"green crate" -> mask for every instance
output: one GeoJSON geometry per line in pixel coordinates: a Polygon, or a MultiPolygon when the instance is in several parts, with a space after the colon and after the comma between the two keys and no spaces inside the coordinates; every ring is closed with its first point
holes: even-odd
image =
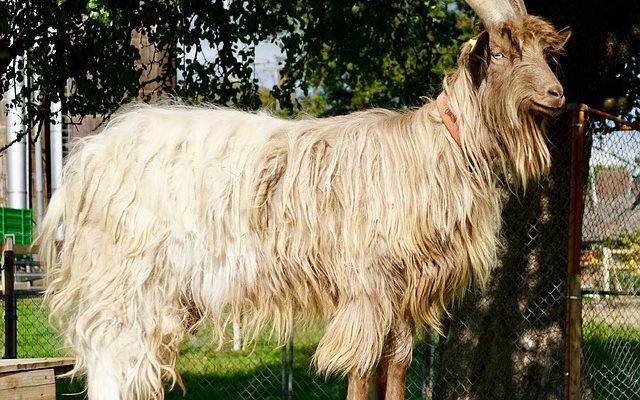
{"type": "Polygon", "coordinates": [[[32,209],[17,209],[2,207],[0,207],[0,233],[3,241],[5,235],[13,235],[15,238],[15,244],[25,245],[32,243],[33,228],[32,227],[32,209]]]}

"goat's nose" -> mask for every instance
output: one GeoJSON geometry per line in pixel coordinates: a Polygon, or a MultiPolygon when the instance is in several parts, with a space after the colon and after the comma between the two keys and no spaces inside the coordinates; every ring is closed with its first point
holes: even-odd
{"type": "Polygon", "coordinates": [[[547,92],[548,94],[549,95],[558,99],[562,99],[564,96],[563,90],[562,86],[556,85],[553,86],[548,88],[547,92]]]}

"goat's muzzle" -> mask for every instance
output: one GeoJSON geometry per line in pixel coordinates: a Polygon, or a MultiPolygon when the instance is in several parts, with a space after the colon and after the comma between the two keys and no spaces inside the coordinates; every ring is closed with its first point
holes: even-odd
{"type": "Polygon", "coordinates": [[[565,98],[562,86],[558,84],[554,84],[547,88],[543,97],[536,99],[532,101],[533,110],[547,117],[557,116],[562,110],[565,104],[565,98]]]}

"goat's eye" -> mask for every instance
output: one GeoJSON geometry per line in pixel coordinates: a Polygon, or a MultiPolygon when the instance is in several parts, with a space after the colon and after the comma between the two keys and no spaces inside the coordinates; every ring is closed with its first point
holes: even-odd
{"type": "Polygon", "coordinates": [[[497,53],[493,53],[492,56],[494,59],[498,60],[506,58],[504,54],[499,52],[497,53]]]}

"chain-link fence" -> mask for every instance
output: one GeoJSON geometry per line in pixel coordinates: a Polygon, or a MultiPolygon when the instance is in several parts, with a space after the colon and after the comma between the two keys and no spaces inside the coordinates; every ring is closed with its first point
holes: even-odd
{"type": "Polygon", "coordinates": [[[583,243],[581,255],[582,318],[584,388],[582,399],[621,400],[640,399],[640,127],[594,110],[586,109],[584,121],[586,146],[591,151],[585,162],[586,180],[582,237],[583,243]]]}
{"type": "Polygon", "coordinates": [[[42,296],[39,292],[25,291],[15,291],[17,310],[17,357],[22,358],[60,357],[65,355],[62,347],[62,343],[57,332],[47,321],[48,315],[48,310],[42,305],[42,296]]]}
{"type": "MultiPolygon", "coordinates": [[[[550,150],[554,161],[549,176],[523,192],[506,190],[503,217],[505,244],[500,267],[495,270],[485,291],[473,291],[453,307],[445,322],[446,338],[418,328],[413,361],[407,377],[406,394],[407,399],[443,400],[468,398],[479,399],[575,399],[568,394],[570,358],[566,351],[571,345],[569,332],[573,323],[567,309],[568,258],[571,213],[570,204],[572,118],[568,114],[550,127],[550,150]]],[[[582,361],[582,399],[640,399],[640,168],[640,133],[622,129],[618,122],[595,113],[586,113],[585,129],[589,152],[585,166],[583,240],[581,285],[583,290],[582,361]]],[[[346,393],[346,379],[318,377],[310,366],[310,361],[322,333],[321,327],[297,331],[286,347],[279,347],[265,335],[256,342],[234,349],[233,332],[230,327],[227,342],[220,348],[212,339],[211,327],[204,325],[181,345],[178,368],[190,399],[342,399],[346,393]]],[[[17,292],[17,357],[62,356],[62,343],[56,332],[47,324],[47,312],[39,295],[17,292]]],[[[58,387],[59,394],[82,391],[82,381],[58,387]]],[[[167,393],[167,399],[182,399],[182,391],[178,388],[167,393]]],[[[85,398],[79,394],[64,399],[85,398]]]]}
{"type": "MultiPolygon", "coordinates": [[[[187,399],[326,399],[340,399],[346,396],[346,380],[335,377],[327,379],[318,376],[310,367],[312,355],[322,334],[321,327],[306,329],[295,336],[284,347],[280,347],[265,334],[255,342],[234,350],[231,339],[221,347],[214,341],[211,326],[204,324],[198,331],[186,338],[181,347],[178,368],[185,387],[187,399]]],[[[17,358],[61,357],[65,355],[61,337],[47,322],[48,312],[42,301],[42,296],[39,292],[19,290],[14,292],[17,306],[17,358]]],[[[414,355],[414,362],[408,373],[407,384],[407,399],[423,399],[425,373],[425,355],[431,351],[424,340],[424,334],[419,331],[414,355]]],[[[79,380],[58,385],[58,395],[64,394],[64,399],[83,399],[83,381],[79,380]]],[[[166,393],[166,399],[183,399],[184,395],[180,387],[166,393]]],[[[230,327],[228,338],[233,334],[230,327]]],[[[2,326],[4,332],[4,320],[2,326]]]]}
{"type": "Polygon", "coordinates": [[[437,343],[434,365],[436,376],[432,399],[443,400],[474,399],[560,399],[563,395],[565,317],[566,299],[569,183],[570,177],[570,119],[568,115],[557,120],[549,128],[549,146],[553,162],[548,176],[526,188],[505,188],[502,218],[504,246],[499,266],[493,271],[485,291],[473,291],[466,295],[462,303],[452,308],[452,316],[446,321],[447,335],[437,343]]]}

